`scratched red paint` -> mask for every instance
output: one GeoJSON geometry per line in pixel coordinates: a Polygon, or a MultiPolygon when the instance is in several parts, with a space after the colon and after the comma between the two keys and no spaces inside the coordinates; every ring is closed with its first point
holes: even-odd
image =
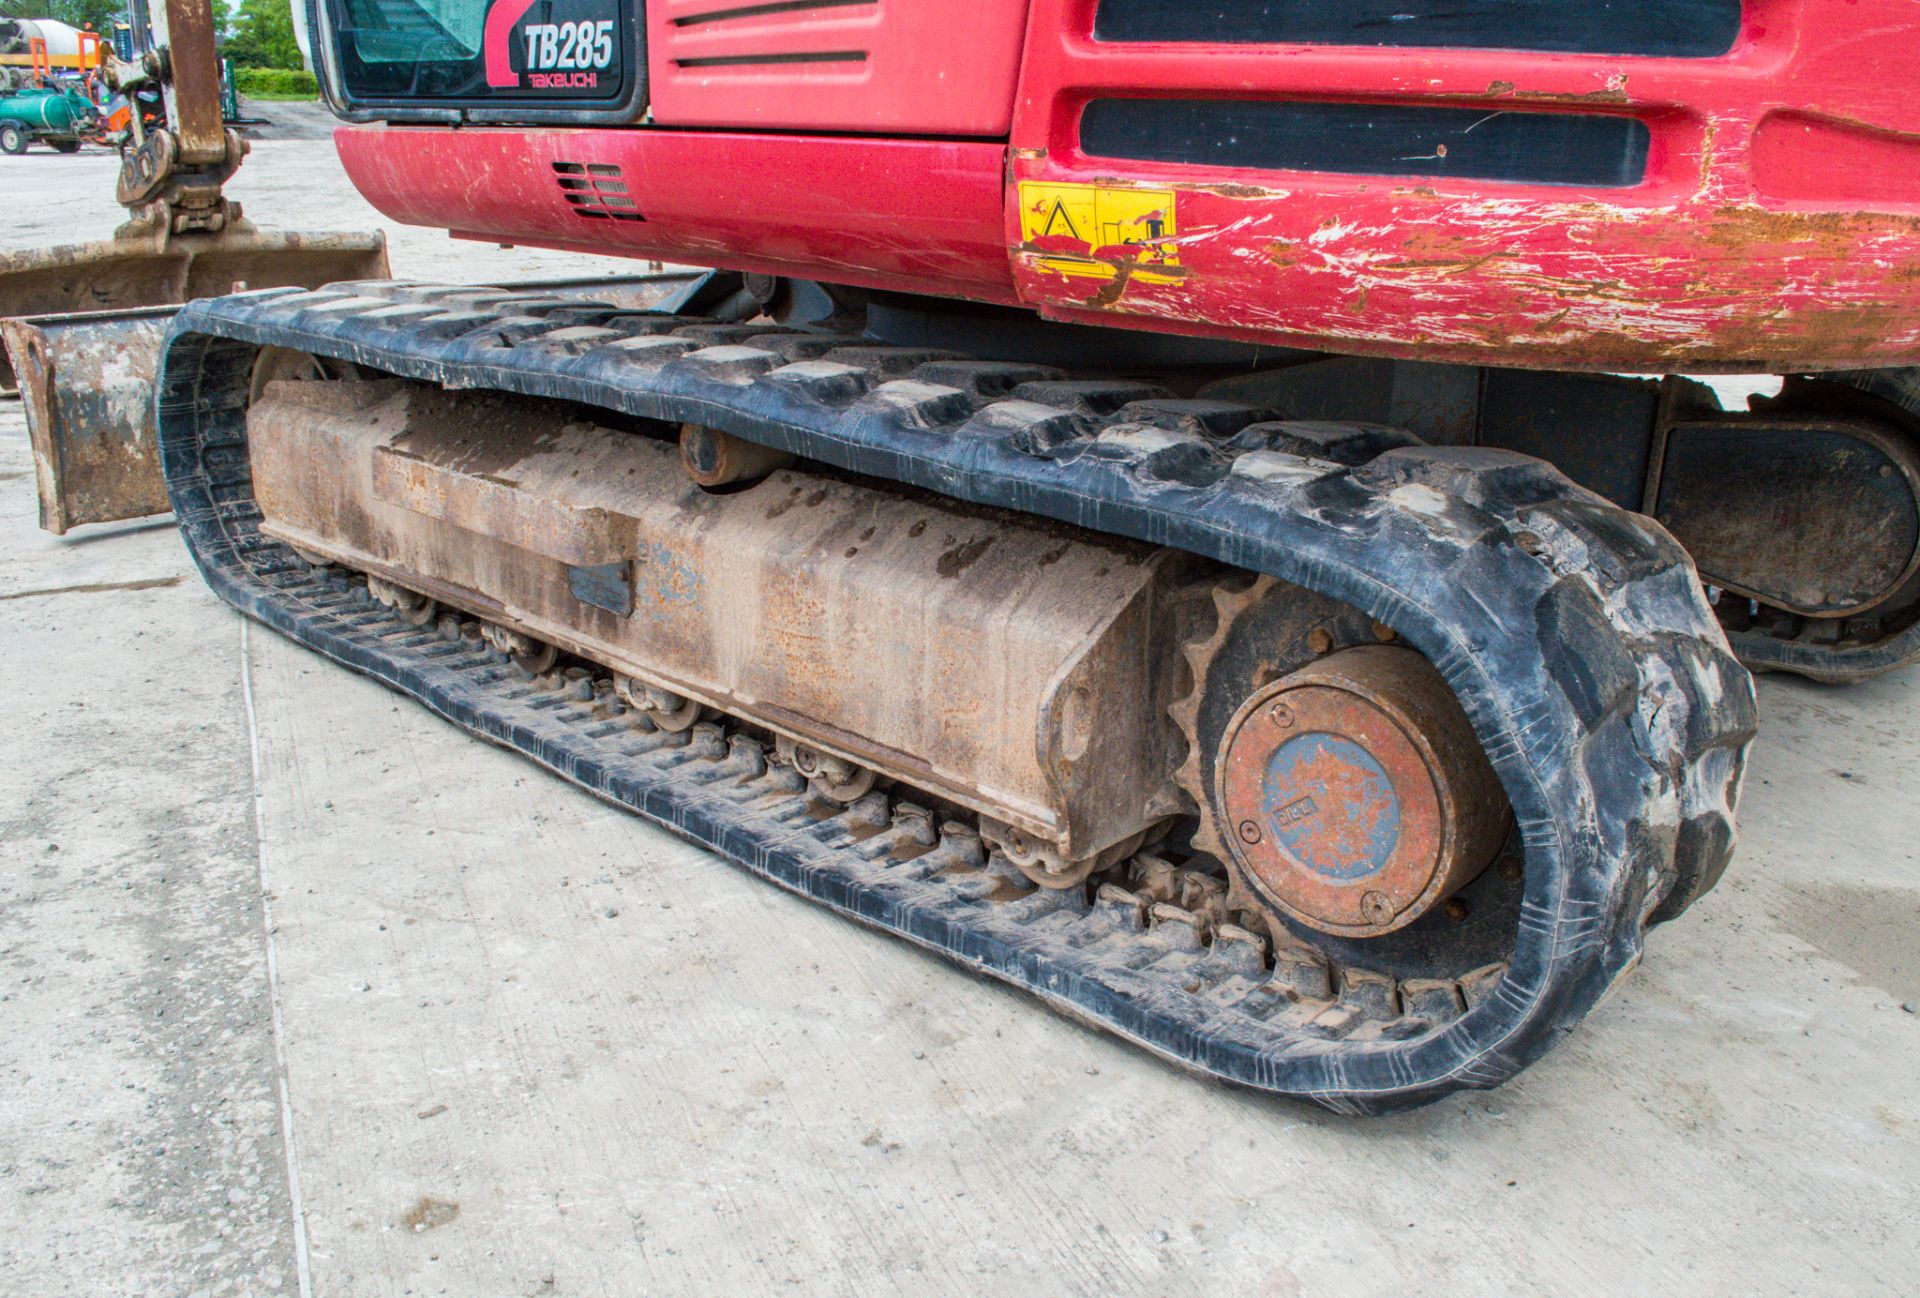
{"type": "Polygon", "coordinates": [[[1650,371],[1811,367],[1920,362],[1920,102],[1910,91],[1920,64],[1920,10],[1908,0],[1747,0],[1741,38],[1722,59],[1657,59],[1506,51],[1315,47],[1126,46],[1091,39],[1092,0],[1034,0],[1019,101],[1011,144],[1013,179],[1060,182],[1104,180],[1178,189],[1179,257],[1190,273],[1180,284],[1132,284],[1110,309],[1089,307],[1089,291],[1017,253],[1014,273],[1021,296],[1060,316],[1243,337],[1435,359],[1650,371]],[[1259,96],[1622,113],[1640,117],[1653,137],[1646,183],[1617,190],[1212,169],[1089,158],[1078,150],[1078,111],[1089,98],[1145,93],[1238,97],[1259,96]],[[1806,120],[1846,127],[1806,132],[1806,120]]]}

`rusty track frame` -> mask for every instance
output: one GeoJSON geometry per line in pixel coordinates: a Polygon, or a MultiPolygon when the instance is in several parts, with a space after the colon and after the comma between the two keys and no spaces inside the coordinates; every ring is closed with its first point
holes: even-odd
{"type": "Polygon", "coordinates": [[[1168,778],[1178,745],[1166,720],[1177,660],[1169,643],[1192,578],[1177,554],[1003,516],[990,521],[936,499],[800,470],[779,470],[760,485],[712,495],[691,484],[674,442],[573,419],[555,429],[551,406],[493,394],[444,393],[401,380],[258,382],[248,418],[253,483],[267,536],[514,630],[655,687],[728,713],[875,774],[889,776],[1014,826],[1072,860],[1091,860],[1180,810],[1168,778]],[[849,638],[873,635],[875,652],[850,651],[849,638]],[[911,698],[894,693],[900,680],[917,682],[911,698]]]}

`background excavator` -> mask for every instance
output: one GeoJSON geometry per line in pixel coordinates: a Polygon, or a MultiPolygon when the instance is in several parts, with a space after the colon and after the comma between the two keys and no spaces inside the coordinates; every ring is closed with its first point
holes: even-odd
{"type": "MultiPolygon", "coordinates": [[[[153,402],[128,407],[116,463],[158,479],[208,583],[243,612],[791,890],[1005,981],[1193,1070],[1348,1112],[1384,1111],[1503,1081],[1544,1052],[1637,962],[1648,929],[1681,913],[1725,870],[1755,699],[1746,667],[1855,681],[1920,655],[1920,210],[1909,6],[1897,0],[1494,0],[1465,4],[1009,0],[958,7],[875,0],[309,0],[305,27],[349,177],[388,217],[465,237],[716,267],[657,301],[625,281],[591,294],[399,282],[355,269],[321,290],[247,286],[166,314],[153,402]],[[1696,376],[1772,374],[1742,410],[1696,376]]],[[[149,75],[170,84],[170,127],[130,153],[121,192],[176,237],[231,220],[218,189],[240,153],[218,130],[205,6],[177,0],[149,75]]],[[[85,372],[54,369],[37,421],[89,401],[85,372]]]]}

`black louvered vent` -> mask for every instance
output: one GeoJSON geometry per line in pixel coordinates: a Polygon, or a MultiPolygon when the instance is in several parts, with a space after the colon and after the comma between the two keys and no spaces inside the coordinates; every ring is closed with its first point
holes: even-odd
{"type": "Polygon", "coordinates": [[[1411,3],[1405,0],[1196,0],[1178,5],[1162,0],[1099,0],[1095,30],[1097,40],[1119,42],[1161,41],[1233,44],[1308,44],[1496,49],[1696,58],[1726,55],[1740,35],[1742,0],[1473,0],[1445,3],[1411,3]]]}
{"type": "Polygon", "coordinates": [[[552,165],[564,198],[578,217],[638,222],[647,219],[639,212],[618,166],[609,164],[589,164],[555,161],[552,165]]]}
{"type": "Polygon", "coordinates": [[[1114,98],[1092,100],[1084,111],[1081,126],[1082,149],[1095,156],[1207,166],[1395,176],[1433,176],[1551,185],[1630,187],[1642,183],[1651,145],[1647,124],[1626,116],[1560,112],[1493,111],[1436,105],[1114,98]]]}

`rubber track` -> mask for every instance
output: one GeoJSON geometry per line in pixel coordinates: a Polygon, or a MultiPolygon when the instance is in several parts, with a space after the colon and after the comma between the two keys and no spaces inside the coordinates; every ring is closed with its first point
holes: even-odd
{"type": "Polygon", "coordinates": [[[1760,627],[1729,631],[1729,640],[1740,659],[1753,670],[1786,672],[1827,684],[1855,684],[1920,661],[1920,621],[1889,637],[1862,644],[1833,645],[1789,638],[1760,627]]]}
{"type": "MultiPolygon", "coordinates": [[[[727,325],[465,289],[383,282],[237,295],[184,307],[170,331],[157,396],[162,458],[183,535],[211,586],[243,612],[775,882],[1033,992],[1046,1001],[1198,1071],[1345,1112],[1379,1112],[1429,1101],[1456,1088],[1496,1086],[1542,1054],[1638,960],[1647,924],[1676,914],[1719,876],[1733,844],[1732,811],[1754,721],[1752,682],[1729,654],[1683,551],[1656,526],[1581,492],[1544,463],[1502,451],[1401,447],[1354,426],[1254,424],[1221,404],[1161,400],[1148,388],[757,326],[727,325]],[[1433,661],[1459,695],[1514,805],[1527,871],[1518,929],[1505,976],[1463,1013],[1426,1017],[1389,987],[1388,1025],[1339,1035],[1340,1006],[1305,1023],[1276,972],[1199,966],[1229,953],[1171,943],[1161,924],[1127,930],[1110,906],[1042,912],[1061,901],[987,903],[860,839],[841,818],[808,822],[726,743],[697,762],[683,750],[625,741],[634,732],[578,708],[535,707],[497,663],[324,589],[285,548],[259,535],[246,458],[244,414],[253,355],[262,344],[298,349],[453,388],[489,388],[716,428],[855,472],[1193,552],[1327,593],[1392,626],[1433,661]]],[[[1343,999],[1379,992],[1341,979],[1343,999]]]]}

